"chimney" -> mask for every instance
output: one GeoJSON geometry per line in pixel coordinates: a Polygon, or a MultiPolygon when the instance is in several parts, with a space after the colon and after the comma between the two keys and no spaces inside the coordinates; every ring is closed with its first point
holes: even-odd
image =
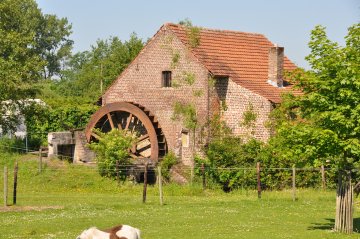
{"type": "Polygon", "coordinates": [[[268,69],[268,83],[276,87],[283,87],[283,72],[284,52],[284,47],[280,47],[275,44],[275,45],[271,47],[270,46],[268,60],[269,58],[268,69]]]}

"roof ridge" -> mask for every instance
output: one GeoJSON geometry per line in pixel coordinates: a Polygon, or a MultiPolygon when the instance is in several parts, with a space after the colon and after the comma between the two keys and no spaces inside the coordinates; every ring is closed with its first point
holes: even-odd
{"type": "MultiPolygon", "coordinates": [[[[198,27],[200,30],[205,31],[215,32],[228,33],[239,34],[239,33],[243,34],[256,35],[261,36],[267,39],[267,38],[264,34],[253,32],[248,32],[237,30],[228,30],[224,29],[210,28],[198,26],[194,26],[194,27],[198,27]]],[[[164,23],[165,26],[170,26],[183,28],[183,29],[187,27],[180,24],[177,24],[169,22],[168,23],[164,23]]]]}

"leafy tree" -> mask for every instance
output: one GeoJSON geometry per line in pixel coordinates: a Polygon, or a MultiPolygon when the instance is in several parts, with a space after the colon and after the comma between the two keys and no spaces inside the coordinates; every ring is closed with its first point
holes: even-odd
{"type": "Polygon", "coordinates": [[[331,164],[339,169],[339,175],[337,211],[337,216],[335,222],[335,231],[352,232],[352,220],[345,219],[352,217],[351,176],[355,176],[351,170],[360,168],[360,106],[359,102],[360,96],[360,24],[355,24],[349,28],[345,46],[340,46],[327,38],[324,27],[318,26],[312,31],[309,45],[311,52],[307,59],[313,69],[306,72],[300,71],[294,72],[293,82],[302,89],[303,95],[297,97],[288,96],[284,103],[276,112],[279,120],[277,124],[277,133],[271,142],[278,146],[277,154],[281,157],[293,158],[299,165],[323,163],[327,160],[331,160],[331,164]],[[350,204],[344,200],[351,200],[350,204]]]}
{"type": "Polygon", "coordinates": [[[64,105],[56,105],[54,108],[49,105],[30,104],[24,107],[25,118],[25,122],[27,129],[27,135],[30,148],[37,148],[41,145],[47,145],[47,134],[50,132],[62,131],[78,129],[84,128],[88,122],[92,114],[96,111],[97,107],[94,105],[80,104],[82,105],[77,104],[74,102],[67,102],[62,101],[64,105]]]}
{"type": "MultiPolygon", "coordinates": [[[[116,161],[119,161],[120,166],[126,166],[130,164],[130,157],[129,150],[137,138],[132,134],[130,132],[119,129],[112,129],[110,132],[106,133],[99,131],[95,132],[100,136],[99,142],[94,142],[90,144],[90,148],[95,151],[98,165],[99,172],[101,176],[110,177],[116,177],[116,161]]],[[[119,173],[124,177],[126,176],[124,169],[119,173]]]]}
{"type": "Polygon", "coordinates": [[[17,99],[22,99],[34,94],[34,90],[30,85],[40,79],[41,68],[47,64],[36,51],[37,44],[36,37],[36,29],[39,23],[41,17],[41,13],[34,1],[27,0],[23,1],[17,0],[13,1],[5,0],[0,2],[0,61],[0,100],[17,99]]]}
{"type": "Polygon", "coordinates": [[[89,99],[94,102],[101,96],[103,92],[119,75],[130,63],[135,58],[142,48],[144,43],[133,33],[128,41],[122,42],[118,37],[112,37],[106,40],[98,40],[96,45],[92,46],[91,50],[78,53],[71,57],[67,63],[68,69],[63,72],[63,76],[61,80],[55,83],[54,90],[65,96],[78,96],[89,99]]]}
{"type": "Polygon", "coordinates": [[[43,15],[34,0],[1,0],[0,5],[0,102],[8,100],[9,107],[0,106],[0,124],[5,132],[14,130],[14,125],[16,125],[19,117],[9,117],[10,112],[21,111],[23,107],[23,100],[34,97],[38,91],[35,83],[44,77],[50,77],[59,73],[60,62],[70,53],[72,42],[67,38],[71,31],[66,19],[59,19],[53,15],[43,15]]]}
{"type": "Polygon", "coordinates": [[[46,14],[42,16],[39,22],[38,27],[36,30],[36,36],[37,46],[36,50],[39,55],[46,61],[46,65],[43,67],[42,74],[44,79],[50,79],[55,76],[62,77],[61,73],[67,61],[71,55],[73,41],[68,38],[72,31],[67,19],[65,18],[58,19],[55,15],[50,15],[46,14]]]}

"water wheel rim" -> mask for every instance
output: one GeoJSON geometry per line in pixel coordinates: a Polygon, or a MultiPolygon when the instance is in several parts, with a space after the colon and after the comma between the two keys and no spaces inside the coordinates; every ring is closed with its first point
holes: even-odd
{"type": "Polygon", "coordinates": [[[140,120],[146,129],[151,146],[151,154],[150,159],[156,161],[158,160],[158,156],[159,152],[157,134],[154,126],[148,115],[141,109],[135,105],[127,102],[117,102],[113,103],[107,104],[102,107],[92,115],[88,124],[85,130],[85,133],[87,141],[90,142],[92,136],[92,130],[100,120],[106,115],[107,115],[110,124],[113,129],[114,125],[111,118],[111,113],[113,112],[122,111],[127,112],[131,114],[140,120]]]}

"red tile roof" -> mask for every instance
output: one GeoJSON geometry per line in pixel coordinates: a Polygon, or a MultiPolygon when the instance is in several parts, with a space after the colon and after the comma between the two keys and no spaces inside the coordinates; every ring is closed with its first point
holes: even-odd
{"type": "MultiPolygon", "coordinates": [[[[234,82],[262,96],[275,103],[281,102],[281,94],[291,91],[291,86],[279,88],[273,86],[267,83],[268,77],[268,52],[270,47],[275,45],[261,34],[222,30],[216,30],[200,28],[200,44],[196,47],[190,50],[209,71],[216,76],[229,76],[234,82]]],[[[189,45],[187,29],[183,26],[169,23],[162,26],[171,30],[185,45],[189,45]]],[[[295,69],[296,65],[291,62],[287,57],[284,57],[284,69],[289,71],[295,69]]]]}

